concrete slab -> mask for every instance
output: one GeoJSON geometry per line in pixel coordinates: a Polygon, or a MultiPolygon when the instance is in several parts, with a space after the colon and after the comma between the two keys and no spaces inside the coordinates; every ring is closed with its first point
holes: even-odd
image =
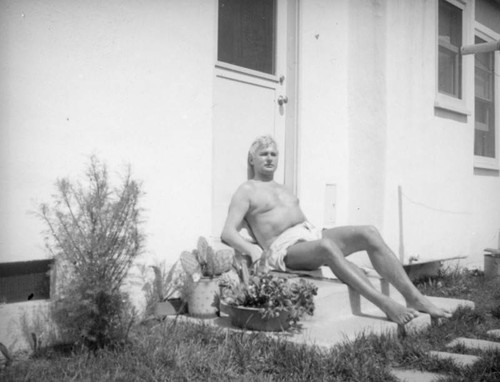
{"type": "Polygon", "coordinates": [[[500,329],[493,329],[495,330],[491,330],[487,331],[487,335],[492,338],[496,338],[500,339],[500,329]]]}
{"type": "Polygon", "coordinates": [[[487,340],[472,339],[460,337],[452,341],[448,344],[446,346],[451,348],[455,346],[461,345],[468,349],[477,349],[487,351],[493,350],[500,351],[500,342],[487,341],[487,340]]]}
{"type": "MultiPolygon", "coordinates": [[[[311,281],[318,286],[318,294],[315,299],[316,310],[314,316],[326,319],[333,316],[340,318],[350,317],[354,315],[372,315],[379,316],[384,314],[379,308],[344,284],[337,280],[320,280],[312,279],[311,281]]],[[[429,300],[438,306],[453,312],[462,307],[474,309],[475,305],[472,301],[457,299],[427,296],[429,300]]],[[[368,277],[376,289],[390,297],[402,305],[407,305],[404,297],[391,285],[379,278],[375,277],[368,277]]]]}
{"type": "Polygon", "coordinates": [[[33,345],[30,337],[30,333],[34,333],[38,336],[44,336],[43,340],[46,341],[55,329],[53,324],[50,319],[49,310],[50,300],[37,300],[33,301],[4,304],[0,304],[0,343],[6,346],[7,350],[12,354],[21,351],[30,351],[33,345]]]}
{"type": "MultiPolygon", "coordinates": [[[[325,350],[329,349],[339,344],[352,341],[358,336],[363,334],[367,335],[371,334],[380,335],[386,334],[391,335],[396,335],[401,333],[421,330],[427,327],[431,324],[429,315],[422,315],[418,317],[404,327],[386,319],[383,315],[364,315],[362,316],[353,316],[340,319],[330,318],[330,320],[319,320],[313,316],[304,318],[301,322],[302,326],[300,330],[296,332],[261,332],[270,336],[295,343],[318,347],[325,350]]],[[[203,319],[184,315],[176,316],[166,316],[170,320],[178,319],[177,320],[213,326],[232,331],[252,333],[252,331],[240,329],[232,326],[230,319],[226,314],[222,313],[220,317],[203,319]]]]}
{"type": "Polygon", "coordinates": [[[452,361],[456,366],[463,367],[471,366],[481,358],[473,355],[460,354],[444,352],[434,351],[429,351],[428,354],[439,359],[448,359],[452,361]]]}
{"type": "Polygon", "coordinates": [[[302,322],[302,330],[298,333],[294,334],[289,340],[293,342],[329,348],[343,342],[350,341],[363,334],[372,334],[379,335],[386,334],[395,335],[404,333],[417,332],[427,328],[431,323],[429,315],[423,314],[413,320],[405,326],[401,326],[389,320],[381,313],[380,314],[362,315],[353,315],[340,319],[332,317],[328,320],[318,318],[313,316],[305,318],[302,322]]]}
{"type": "Polygon", "coordinates": [[[458,299],[441,297],[437,297],[427,296],[434,304],[442,308],[448,309],[452,312],[456,311],[459,308],[468,308],[474,311],[475,307],[475,303],[473,301],[467,300],[458,299]]]}
{"type": "MultiPolygon", "coordinates": [[[[302,343],[318,346],[322,348],[329,348],[343,342],[352,340],[362,334],[394,334],[413,333],[423,330],[431,325],[431,317],[427,314],[422,314],[403,327],[387,319],[384,313],[377,307],[361,296],[356,302],[357,297],[350,293],[347,285],[337,280],[327,279],[307,279],[318,285],[318,294],[315,299],[315,312],[313,316],[307,316],[301,321],[302,329],[299,333],[270,333],[271,336],[277,336],[296,343],[302,343]],[[360,309],[352,309],[357,303],[360,309]]],[[[446,308],[453,312],[460,306],[475,306],[472,302],[463,300],[428,297],[436,304],[446,308]]],[[[229,319],[223,311],[220,318],[209,320],[204,320],[205,323],[228,329],[239,330],[232,327],[229,319]]],[[[406,300],[393,288],[387,288],[391,298],[404,305],[406,300]]],[[[376,289],[381,290],[386,287],[378,277],[370,277],[372,283],[376,289]]],[[[297,277],[291,274],[290,278],[297,277]]],[[[182,319],[193,320],[189,318],[182,319]]]]}
{"type": "Polygon", "coordinates": [[[399,369],[391,369],[391,373],[402,382],[431,382],[439,380],[441,378],[445,377],[447,375],[434,373],[418,371],[419,370],[399,369]]]}
{"type": "MultiPolygon", "coordinates": [[[[358,293],[351,291],[347,285],[339,281],[333,280],[309,280],[318,286],[318,294],[315,299],[316,310],[315,311],[315,316],[328,318],[333,315],[338,318],[352,316],[354,311],[355,314],[377,314],[382,313],[380,309],[369,301],[359,295],[358,293]]],[[[379,279],[372,279],[372,283],[377,290],[381,291],[381,284],[379,279]]],[[[404,298],[396,293],[391,297],[399,302],[404,304],[404,298]]]]}

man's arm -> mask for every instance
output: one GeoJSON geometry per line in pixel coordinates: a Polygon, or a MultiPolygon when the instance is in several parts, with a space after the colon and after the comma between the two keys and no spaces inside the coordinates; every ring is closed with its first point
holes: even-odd
{"type": "Polygon", "coordinates": [[[249,189],[247,185],[243,185],[234,194],[229,207],[228,214],[221,236],[222,241],[226,243],[237,251],[244,255],[249,255],[251,259],[252,264],[259,259],[262,253],[262,249],[257,245],[251,243],[240,235],[239,231],[243,225],[244,219],[250,207],[249,189]]]}

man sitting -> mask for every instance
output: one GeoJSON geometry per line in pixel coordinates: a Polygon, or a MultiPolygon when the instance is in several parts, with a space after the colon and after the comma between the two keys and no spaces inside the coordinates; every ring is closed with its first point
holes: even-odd
{"type": "Polygon", "coordinates": [[[274,174],[277,168],[279,155],[277,145],[271,136],[264,136],[256,139],[251,146],[248,155],[249,179],[238,188],[232,198],[224,228],[221,236],[222,240],[239,252],[250,256],[253,262],[264,258],[273,269],[281,271],[292,270],[314,270],[324,265],[328,266],[336,276],[385,312],[389,319],[399,324],[406,324],[418,315],[418,311],[427,313],[434,317],[450,317],[451,313],[436,306],[418,291],[409,278],[394,254],[384,241],[376,228],[369,226],[349,226],[320,230],[308,222],[299,205],[299,199],[284,186],[274,181],[274,174]],[[344,257],[359,251],[366,251],[376,271],[396,288],[405,297],[407,307],[400,304],[376,290],[362,271],[344,257]],[[239,233],[244,224],[248,226],[259,245],[252,244],[239,233]]]}

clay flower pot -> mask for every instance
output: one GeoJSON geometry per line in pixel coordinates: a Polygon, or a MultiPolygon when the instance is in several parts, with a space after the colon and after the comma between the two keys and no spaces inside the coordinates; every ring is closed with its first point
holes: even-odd
{"type": "Polygon", "coordinates": [[[262,309],[253,307],[248,307],[231,305],[221,302],[221,310],[229,315],[232,325],[243,329],[263,331],[285,331],[290,327],[289,314],[287,311],[281,311],[277,317],[270,317],[264,318],[261,313],[262,309]]]}

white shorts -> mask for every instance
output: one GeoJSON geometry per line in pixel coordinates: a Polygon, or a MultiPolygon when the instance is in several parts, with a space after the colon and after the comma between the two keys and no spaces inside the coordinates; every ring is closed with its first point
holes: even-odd
{"type": "Polygon", "coordinates": [[[284,262],[284,258],[286,255],[289,247],[299,242],[315,241],[322,238],[322,230],[314,227],[313,225],[306,221],[307,222],[300,223],[284,231],[271,245],[266,254],[268,264],[272,269],[285,272],[286,270],[286,266],[284,262]]]}

